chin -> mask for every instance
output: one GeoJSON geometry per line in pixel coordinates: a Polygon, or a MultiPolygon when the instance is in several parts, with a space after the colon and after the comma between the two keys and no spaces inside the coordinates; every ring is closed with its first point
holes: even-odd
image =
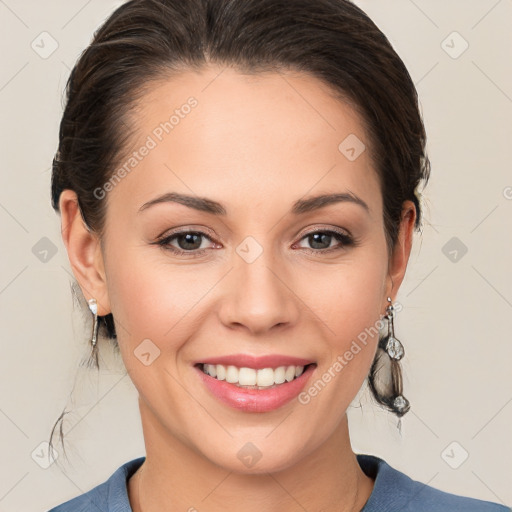
{"type": "Polygon", "coordinates": [[[216,450],[212,450],[211,444],[202,454],[216,465],[221,467],[228,471],[242,475],[274,473],[288,469],[298,464],[305,454],[305,439],[296,439],[294,443],[283,443],[279,436],[271,442],[270,438],[265,439],[268,433],[258,436],[246,436],[242,439],[234,439],[216,450]]]}

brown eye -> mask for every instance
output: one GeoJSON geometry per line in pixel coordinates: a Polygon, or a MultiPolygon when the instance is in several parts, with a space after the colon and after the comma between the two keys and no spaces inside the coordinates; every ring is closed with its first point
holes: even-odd
{"type": "Polygon", "coordinates": [[[207,249],[201,247],[203,239],[207,239],[212,241],[208,235],[199,231],[182,231],[163,237],[154,243],[166,249],[179,255],[196,256],[202,255],[207,249]],[[171,244],[176,241],[176,245],[171,244]]]}
{"type": "Polygon", "coordinates": [[[314,253],[331,252],[331,251],[354,245],[354,240],[348,235],[344,233],[328,230],[323,230],[319,231],[315,231],[307,234],[300,240],[307,240],[310,247],[302,247],[309,252],[314,253]],[[338,246],[331,247],[331,244],[334,239],[338,242],[338,246]]]}

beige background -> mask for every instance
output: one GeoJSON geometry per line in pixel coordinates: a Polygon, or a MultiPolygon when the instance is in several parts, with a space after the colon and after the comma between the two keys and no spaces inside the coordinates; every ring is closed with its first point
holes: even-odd
{"type": "MultiPolygon", "coordinates": [[[[364,388],[349,413],[354,450],[379,455],[411,477],[446,491],[511,505],[512,345],[510,323],[512,308],[512,174],[510,164],[512,97],[511,43],[512,0],[361,0],[357,2],[388,36],[407,66],[418,88],[429,139],[432,179],[425,193],[425,220],[423,234],[416,237],[408,272],[398,298],[404,308],[396,320],[397,335],[405,345],[405,391],[413,407],[403,420],[401,436],[394,417],[371,403],[364,388]]],[[[0,0],[0,33],[2,52],[0,88],[2,158],[0,196],[0,213],[2,248],[0,277],[1,345],[0,372],[1,384],[0,421],[2,461],[0,471],[0,511],[42,512],[105,481],[120,464],[145,453],[134,389],[122,366],[112,360],[109,369],[100,374],[77,372],[78,360],[85,350],[89,326],[78,308],[73,309],[69,264],[60,236],[60,221],[50,206],[50,164],[56,148],[63,90],[69,71],[95,30],[121,1],[103,0],[0,0]],[[57,463],[44,470],[38,463],[53,424],[71,397],[73,412],[66,424],[69,465],[60,452],[57,463]],[[47,51],[53,38],[59,47],[45,59],[30,46],[44,38],[47,51]],[[69,397],[76,378],[75,392],[69,397]]]]}

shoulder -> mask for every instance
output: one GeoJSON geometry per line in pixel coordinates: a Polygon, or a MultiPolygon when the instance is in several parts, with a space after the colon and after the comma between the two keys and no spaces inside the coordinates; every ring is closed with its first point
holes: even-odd
{"type": "Polygon", "coordinates": [[[140,457],[126,463],[121,466],[104,482],[85,493],[76,497],[57,506],[47,512],[89,512],[92,510],[96,510],[104,512],[132,512],[129,502],[127,488],[127,479],[138,469],[145,459],[145,457],[140,457]]]}
{"type": "Polygon", "coordinates": [[[361,512],[474,512],[512,512],[511,508],[500,504],[462,496],[446,492],[412,479],[405,474],[395,469],[382,459],[371,455],[357,454],[357,460],[365,473],[375,479],[373,492],[361,512]]]}

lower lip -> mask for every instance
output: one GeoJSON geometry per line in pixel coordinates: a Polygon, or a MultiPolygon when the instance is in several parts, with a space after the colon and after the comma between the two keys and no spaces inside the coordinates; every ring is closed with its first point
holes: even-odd
{"type": "Polygon", "coordinates": [[[312,364],[307,367],[301,376],[297,377],[293,381],[284,383],[268,389],[251,389],[240,387],[234,384],[219,380],[204,373],[201,368],[196,367],[200,377],[211,393],[221,401],[233,408],[246,412],[267,412],[277,409],[295,398],[301,392],[316,366],[312,364]]]}

